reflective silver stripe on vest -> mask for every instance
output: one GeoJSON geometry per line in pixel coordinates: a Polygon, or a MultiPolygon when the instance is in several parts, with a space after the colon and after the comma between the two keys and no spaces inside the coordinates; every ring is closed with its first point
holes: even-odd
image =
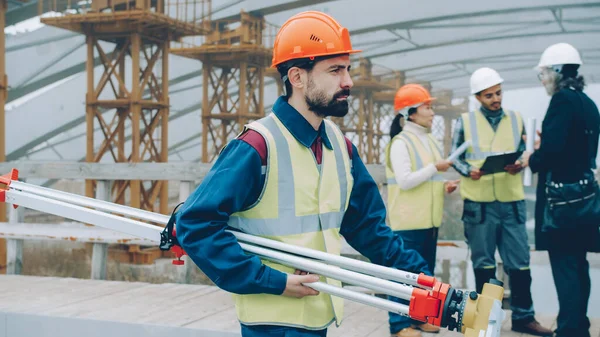
{"type": "MultiPolygon", "coordinates": [[[[343,153],[341,148],[337,137],[335,132],[331,126],[327,122],[323,121],[327,135],[333,148],[334,154],[336,161],[337,174],[339,179],[340,189],[340,211],[344,212],[346,208],[347,190],[347,180],[346,171],[344,163],[343,153]]],[[[322,156],[322,160],[325,158],[322,156]]]]}
{"type": "Polygon", "coordinates": [[[243,218],[235,216],[229,218],[228,225],[249,234],[265,236],[282,236],[316,232],[335,228],[339,228],[339,225],[342,221],[344,212],[335,212],[320,214],[321,226],[319,223],[319,215],[292,216],[287,213],[280,214],[280,218],[266,219],[255,219],[243,218]]]}
{"type": "MultiPolygon", "coordinates": [[[[402,134],[400,134],[400,138],[410,145],[413,150],[415,154],[416,166],[417,171],[423,168],[423,161],[414,143],[410,137],[402,134]]],[[[436,173],[435,175],[431,177],[428,181],[445,181],[446,179],[440,174],[436,173]]],[[[397,185],[397,182],[395,178],[387,178],[387,185],[397,185]]],[[[441,155],[441,151],[438,145],[434,141],[434,143],[441,155]]],[[[435,149],[430,149],[433,151],[435,149]]],[[[435,154],[434,157],[435,159],[435,154]]]]}
{"type": "MultiPolygon", "coordinates": [[[[265,118],[257,121],[270,131],[274,139],[278,158],[278,218],[263,219],[244,218],[232,215],[229,220],[228,225],[247,233],[255,235],[272,236],[279,236],[299,234],[313,232],[335,228],[339,228],[343,218],[345,207],[340,212],[334,212],[301,216],[296,216],[295,204],[295,188],[292,165],[291,156],[285,137],[275,121],[276,115],[272,114],[265,118]]],[[[347,192],[347,179],[342,160],[340,174],[340,162],[342,155],[336,138],[334,151],[338,165],[337,171],[340,178],[341,189],[340,194],[343,198],[341,204],[345,206],[347,192]]]]}
{"type": "Polygon", "coordinates": [[[423,168],[422,158],[420,156],[414,143],[409,137],[410,136],[402,135],[401,133],[401,138],[408,144],[410,145],[413,150],[413,151],[415,154],[416,166],[416,170],[419,170],[423,168]]]}
{"type": "Polygon", "coordinates": [[[508,111],[509,114],[511,118],[512,129],[513,133],[513,137],[514,141],[515,151],[518,149],[520,142],[520,136],[518,128],[518,123],[516,115],[513,111],[508,111]]]}
{"type": "Polygon", "coordinates": [[[467,153],[465,157],[467,159],[477,160],[486,158],[481,150],[480,145],[478,134],[475,111],[469,111],[469,122],[471,133],[472,143],[471,147],[474,152],[467,153]],[[468,158],[472,156],[474,158],[468,158]]]}
{"type": "MultiPolygon", "coordinates": [[[[472,145],[473,152],[467,153],[465,155],[465,159],[470,160],[483,160],[492,155],[502,154],[504,152],[482,152],[480,146],[476,121],[475,111],[471,111],[469,114],[469,123],[471,131],[472,145]]],[[[511,123],[515,148],[516,151],[520,143],[520,137],[518,127],[518,123],[516,115],[513,111],[507,111],[511,118],[511,123]]]]}

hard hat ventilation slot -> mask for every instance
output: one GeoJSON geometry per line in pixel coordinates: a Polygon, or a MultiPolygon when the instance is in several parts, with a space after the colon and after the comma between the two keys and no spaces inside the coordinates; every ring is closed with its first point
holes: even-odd
{"type": "Polygon", "coordinates": [[[310,39],[311,41],[320,42],[318,43],[323,43],[323,41],[317,36],[313,34],[311,34],[310,39]]]}

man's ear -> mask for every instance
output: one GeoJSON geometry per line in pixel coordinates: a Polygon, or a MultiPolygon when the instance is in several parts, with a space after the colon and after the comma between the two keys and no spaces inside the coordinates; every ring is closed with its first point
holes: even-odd
{"type": "Polygon", "coordinates": [[[288,80],[292,86],[292,87],[297,88],[304,88],[305,84],[305,71],[297,67],[293,67],[288,70],[288,80]]]}

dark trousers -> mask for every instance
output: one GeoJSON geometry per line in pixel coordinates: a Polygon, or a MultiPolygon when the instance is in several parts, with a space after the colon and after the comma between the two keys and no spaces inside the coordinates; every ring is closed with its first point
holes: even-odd
{"type": "Polygon", "coordinates": [[[591,288],[591,284],[589,270],[589,264],[587,260],[585,251],[579,251],[549,250],[549,257],[559,302],[559,313],[557,321],[556,337],[569,337],[573,336],[584,337],[590,337],[590,322],[587,316],[587,311],[591,288]]]}
{"type": "Polygon", "coordinates": [[[327,329],[317,330],[309,330],[300,328],[279,326],[269,325],[247,325],[241,324],[241,333],[242,337],[325,337],[327,334],[327,329]]]}
{"type": "MultiPolygon", "coordinates": [[[[416,250],[425,260],[428,264],[430,272],[434,274],[435,265],[438,234],[438,228],[429,228],[431,229],[396,231],[395,235],[399,236],[404,240],[405,248],[416,250]]],[[[394,334],[405,328],[409,327],[413,324],[422,324],[423,322],[412,320],[411,318],[393,313],[389,312],[389,317],[390,333],[394,334]]],[[[397,303],[408,304],[409,302],[392,296],[388,296],[388,299],[397,303]]]]}

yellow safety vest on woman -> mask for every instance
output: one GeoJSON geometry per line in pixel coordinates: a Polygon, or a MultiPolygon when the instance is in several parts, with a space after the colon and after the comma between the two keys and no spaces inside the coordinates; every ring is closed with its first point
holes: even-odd
{"type": "MultiPolygon", "coordinates": [[[[247,210],[233,214],[227,224],[248,233],[286,243],[339,255],[341,250],[340,228],[353,185],[353,178],[351,174],[351,163],[343,134],[332,122],[324,120],[326,132],[334,150],[323,147],[321,166],[317,165],[312,151],[297,141],[294,137],[273,113],[268,116],[245,126],[260,133],[266,141],[268,152],[265,184],[259,200],[247,210]]],[[[259,324],[278,325],[317,330],[325,328],[334,321],[339,325],[343,317],[343,299],[321,293],[317,296],[308,296],[301,299],[268,294],[235,295],[237,316],[243,324],[254,325],[259,324]]],[[[294,274],[294,268],[263,260],[264,264],[285,273],[294,274]]],[[[337,280],[321,277],[321,281],[340,287],[341,283],[337,280]]]]}
{"type": "MultiPolygon", "coordinates": [[[[462,119],[465,141],[471,140],[472,145],[465,153],[466,162],[476,168],[481,168],[487,156],[507,152],[515,152],[519,146],[523,129],[523,122],[521,117],[518,113],[511,111],[506,111],[495,132],[481,111],[477,110],[462,114],[462,119]]],[[[524,200],[524,192],[521,174],[511,175],[506,172],[484,175],[478,180],[474,180],[468,177],[461,177],[461,198],[477,202],[491,202],[495,201],[506,202],[524,200]]]]}
{"type": "Polygon", "coordinates": [[[437,142],[432,135],[428,133],[428,150],[415,134],[407,131],[403,131],[391,140],[386,149],[386,175],[388,186],[388,202],[387,207],[389,224],[393,231],[403,230],[426,229],[440,226],[442,221],[444,197],[444,179],[440,174],[436,174],[427,181],[409,190],[402,190],[397,184],[391,163],[390,153],[391,145],[396,139],[402,139],[407,146],[413,171],[417,171],[430,164],[435,163],[442,159],[442,152],[437,142]]]}

